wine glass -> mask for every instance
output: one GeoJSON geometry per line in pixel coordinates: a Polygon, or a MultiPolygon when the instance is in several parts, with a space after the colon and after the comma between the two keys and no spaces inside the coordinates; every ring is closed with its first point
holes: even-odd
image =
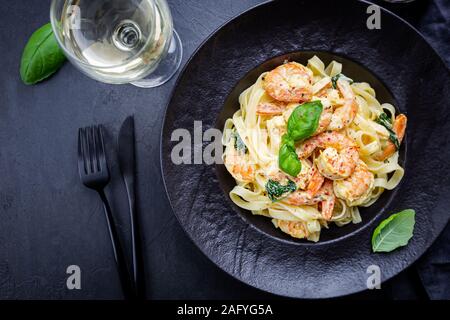
{"type": "Polygon", "coordinates": [[[117,84],[130,83],[136,86],[147,88],[154,87],[164,84],[173,76],[180,66],[182,57],[182,46],[179,36],[173,28],[172,18],[167,2],[163,0],[52,0],[50,13],[51,23],[56,39],[67,57],[76,67],[91,78],[107,83],[117,84]]]}

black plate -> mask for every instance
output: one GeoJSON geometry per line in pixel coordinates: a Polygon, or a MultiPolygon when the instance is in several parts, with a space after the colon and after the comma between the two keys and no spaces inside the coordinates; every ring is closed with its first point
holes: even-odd
{"type": "Polygon", "coordinates": [[[415,261],[432,243],[449,220],[450,215],[449,150],[450,112],[447,106],[450,96],[450,74],[442,60],[416,31],[404,21],[385,10],[381,10],[381,30],[369,30],[366,26],[368,3],[357,1],[334,2],[322,0],[315,1],[271,2],[255,7],[229,22],[213,34],[192,57],[182,73],[166,111],[161,146],[162,169],[167,192],[173,209],[182,226],[194,242],[214,263],[233,276],[255,287],[281,295],[306,298],[319,298],[345,295],[366,289],[367,270],[372,264],[380,267],[382,281],[387,280],[415,261]],[[229,200],[228,193],[234,182],[221,165],[191,164],[176,165],[171,160],[171,151],[178,141],[171,141],[172,133],[175,129],[187,129],[192,135],[193,152],[209,142],[194,144],[194,121],[202,121],[202,131],[216,127],[221,129],[225,120],[238,108],[237,95],[256,80],[257,75],[279,64],[286,58],[304,63],[315,54],[327,63],[334,59],[344,63],[344,73],[358,81],[367,81],[374,87],[381,102],[389,102],[408,115],[407,138],[402,148],[400,160],[405,169],[403,181],[395,190],[385,193],[375,205],[362,211],[362,223],[322,231],[320,242],[314,243],[292,239],[272,227],[269,219],[255,216],[238,208],[229,200]],[[388,254],[371,254],[370,240],[373,229],[389,214],[406,208],[416,209],[416,225],[413,238],[407,246],[388,254]]]}

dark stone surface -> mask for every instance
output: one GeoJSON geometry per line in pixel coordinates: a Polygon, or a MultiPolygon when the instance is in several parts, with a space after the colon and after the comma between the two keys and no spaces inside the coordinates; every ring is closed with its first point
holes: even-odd
{"type": "MultiPolygon", "coordinates": [[[[152,299],[203,298],[273,298],[274,296],[252,288],[232,278],[212,264],[193,244],[182,230],[170,209],[162,182],[159,158],[159,142],[164,110],[176,79],[159,88],[146,90],[127,85],[116,86],[99,83],[84,76],[68,63],[50,79],[32,87],[23,85],[19,78],[19,63],[22,50],[28,38],[35,29],[48,21],[49,1],[19,0],[21,1],[1,1],[0,44],[3,60],[0,78],[0,299],[55,299],[122,298],[100,201],[95,193],[83,187],[79,181],[76,164],[76,136],[78,127],[96,123],[104,123],[109,133],[109,145],[113,146],[121,122],[130,114],[135,113],[138,163],[138,202],[143,228],[147,297],[152,299]],[[67,291],[65,284],[67,265],[78,264],[82,271],[82,290],[67,291]]],[[[212,31],[229,19],[261,1],[257,0],[227,0],[221,1],[185,0],[169,0],[177,30],[182,38],[185,52],[184,61],[212,31]]],[[[409,270],[387,284],[384,290],[363,293],[356,298],[382,298],[395,296],[396,288],[407,288],[414,299],[424,295],[414,280],[416,271],[409,270]]],[[[444,54],[446,47],[439,35],[430,32],[426,21],[437,16],[436,11],[445,1],[419,1],[420,5],[413,5],[411,21],[427,30],[436,46],[444,54]]],[[[120,179],[115,179],[109,191],[113,201],[115,211],[122,216],[121,230],[128,235],[123,187],[120,179]]],[[[110,148],[113,175],[118,178],[114,151],[110,148]]]]}

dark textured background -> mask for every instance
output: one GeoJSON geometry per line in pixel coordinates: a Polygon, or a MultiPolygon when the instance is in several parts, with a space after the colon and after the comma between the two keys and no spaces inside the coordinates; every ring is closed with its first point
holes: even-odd
{"type": "MultiPolygon", "coordinates": [[[[273,298],[274,296],[249,287],[230,277],[216,267],[194,246],[181,229],[169,206],[162,183],[159,158],[159,142],[163,113],[175,81],[155,89],[141,89],[128,85],[116,86],[99,83],[86,77],[67,64],[51,79],[35,86],[26,86],[21,83],[18,73],[21,52],[30,34],[37,28],[48,21],[48,9],[50,1],[10,0],[0,2],[2,17],[0,21],[0,48],[4,62],[0,75],[0,299],[56,299],[121,298],[120,290],[101,204],[95,193],[83,187],[79,181],[76,164],[76,135],[78,127],[96,123],[105,123],[108,133],[113,175],[117,178],[117,168],[113,146],[120,123],[130,114],[135,113],[138,163],[138,202],[143,228],[147,297],[153,299],[168,299],[185,298],[194,299],[273,298]],[[78,264],[82,271],[82,290],[67,291],[65,284],[67,265],[78,264]]],[[[438,241],[418,263],[383,285],[383,289],[359,294],[354,298],[449,298],[449,244],[450,231],[448,226],[438,241]]],[[[176,28],[182,38],[185,52],[184,61],[212,31],[229,19],[261,1],[254,0],[169,0],[176,28]]],[[[449,2],[444,0],[418,0],[413,4],[387,6],[415,25],[446,60],[450,64],[449,2]]],[[[121,179],[115,179],[109,190],[117,216],[122,215],[121,229],[126,236],[128,231],[121,179]]]]}

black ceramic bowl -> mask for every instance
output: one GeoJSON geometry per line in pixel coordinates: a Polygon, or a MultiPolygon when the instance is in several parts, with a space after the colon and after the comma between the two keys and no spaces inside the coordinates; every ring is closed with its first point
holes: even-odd
{"type": "MultiPolygon", "coordinates": [[[[290,2],[280,1],[263,4],[248,11],[224,25],[209,38],[192,57],[179,78],[166,112],[161,144],[162,169],[167,192],[174,212],[184,229],[197,246],[216,264],[231,275],[255,287],[281,295],[306,298],[318,298],[345,295],[366,289],[367,271],[372,264],[380,267],[382,281],[387,280],[415,261],[431,244],[449,220],[450,185],[447,173],[450,168],[448,134],[450,130],[448,102],[450,97],[450,72],[436,53],[412,27],[389,12],[381,10],[381,30],[369,30],[366,25],[368,3],[357,1],[335,1],[316,0],[290,2]],[[361,210],[363,223],[322,230],[320,242],[316,243],[293,239],[275,229],[267,218],[255,216],[237,207],[230,200],[228,194],[235,183],[222,165],[190,164],[175,165],[170,156],[177,142],[170,140],[175,129],[186,129],[194,136],[194,121],[202,121],[202,131],[212,128],[222,129],[225,120],[238,109],[238,95],[254,82],[259,74],[281,64],[285,58],[303,63],[316,54],[327,64],[332,60],[342,61],[344,73],[357,81],[366,81],[375,88],[379,101],[391,103],[408,116],[407,138],[402,145],[400,160],[405,170],[403,181],[395,190],[386,192],[373,206],[361,210]],[[387,254],[375,254],[371,252],[370,240],[374,228],[390,214],[406,208],[416,209],[416,224],[413,237],[407,246],[387,254]]],[[[192,150],[199,150],[210,142],[193,141],[192,150]]]]}
{"type": "MultiPolygon", "coordinates": [[[[349,77],[359,82],[369,82],[376,92],[377,98],[384,103],[390,103],[395,106],[397,105],[396,101],[385,85],[368,70],[358,63],[343,56],[339,56],[328,52],[318,51],[302,51],[282,55],[272,58],[253,69],[242,78],[233,89],[226,99],[222,110],[218,117],[215,127],[220,130],[222,130],[227,119],[232,117],[235,112],[239,109],[238,97],[247,88],[252,85],[263,72],[269,71],[280,65],[285,61],[296,61],[306,66],[307,60],[316,55],[327,65],[334,60],[343,64],[343,72],[349,77]]],[[[393,198],[398,188],[390,192],[384,192],[375,204],[367,208],[360,208],[361,214],[364,218],[362,222],[358,224],[350,224],[340,228],[332,223],[329,230],[325,229],[321,232],[320,241],[322,243],[329,241],[336,240],[346,236],[350,236],[354,232],[368,225],[375,217],[383,212],[383,210],[393,198]]],[[[241,216],[246,221],[265,233],[276,238],[295,243],[314,244],[305,240],[301,240],[293,238],[273,226],[271,220],[266,217],[256,215],[235,205],[230,198],[230,204],[241,216]]],[[[217,164],[216,169],[219,182],[225,194],[227,194],[232,190],[236,183],[223,164],[217,164]]],[[[407,142],[406,136],[400,151],[399,164],[404,167],[405,154],[407,142]]],[[[401,113],[406,110],[400,110],[401,113]]]]}

